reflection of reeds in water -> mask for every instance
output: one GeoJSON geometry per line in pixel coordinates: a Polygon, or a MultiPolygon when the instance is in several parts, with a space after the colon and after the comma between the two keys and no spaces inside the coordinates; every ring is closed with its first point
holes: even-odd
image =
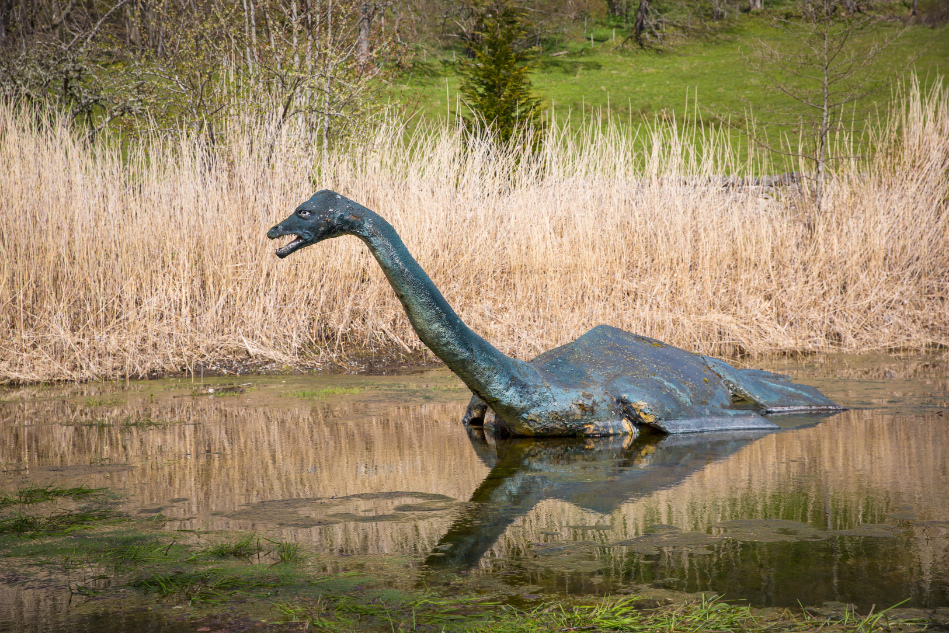
{"type": "MultiPolygon", "coordinates": [[[[689,531],[703,532],[721,522],[742,519],[785,519],[832,530],[848,530],[863,524],[894,522],[888,516],[905,505],[914,509],[920,520],[949,521],[949,496],[944,485],[949,478],[949,452],[944,421],[939,416],[884,416],[872,411],[847,411],[813,427],[766,435],[725,459],[713,462],[674,486],[640,495],[631,489],[630,499],[606,517],[561,501],[549,500],[540,503],[513,525],[487,553],[485,562],[526,550],[530,543],[577,539],[597,543],[608,548],[594,550],[591,555],[614,554],[605,566],[622,564],[624,547],[609,544],[643,534],[654,524],[668,524],[689,531]],[[570,526],[611,525],[610,530],[579,530],[570,526]],[[558,532],[553,538],[543,532],[558,532]]],[[[921,574],[928,577],[946,564],[949,550],[948,530],[931,530],[925,523],[913,530],[913,549],[921,574]]],[[[662,556],[681,559],[678,566],[685,569],[698,563],[683,552],[665,552],[662,556]]]]}
{"type": "Polygon", "coordinates": [[[69,590],[51,591],[44,587],[25,587],[12,584],[4,584],[0,593],[0,613],[3,617],[0,621],[0,630],[15,631],[14,627],[8,629],[3,626],[12,623],[43,623],[43,630],[58,630],[62,623],[57,621],[67,611],[71,601],[69,590]]]}
{"type": "MultiPolygon", "coordinates": [[[[141,403],[97,411],[58,402],[8,404],[0,409],[0,459],[5,470],[25,468],[24,477],[77,477],[91,485],[118,488],[130,495],[131,508],[162,507],[162,514],[174,518],[194,517],[184,525],[199,528],[216,513],[228,513],[246,504],[269,500],[344,496],[363,493],[401,491],[442,494],[464,502],[487,473],[459,427],[463,406],[435,404],[391,407],[375,412],[357,413],[358,405],[320,403],[293,409],[237,407],[208,399],[183,399],[152,405],[141,403]],[[141,430],[121,424],[131,415],[169,423],[141,430]],[[170,503],[172,498],[187,498],[186,502],[170,503]]],[[[283,539],[311,540],[348,553],[406,553],[435,543],[450,521],[445,512],[407,515],[406,520],[377,523],[343,523],[310,530],[288,529],[277,532],[283,539]]],[[[215,529],[246,529],[256,527],[248,522],[217,517],[210,526],[215,529]]]]}
{"type": "MultiPolygon", "coordinates": [[[[323,402],[296,408],[237,406],[230,402],[207,399],[174,399],[151,404],[136,400],[128,406],[91,408],[55,401],[9,404],[0,407],[0,457],[6,470],[27,467],[26,477],[78,477],[89,485],[124,489],[131,497],[132,508],[161,508],[164,514],[198,528],[210,519],[216,529],[275,529],[267,517],[234,519],[210,513],[232,513],[247,505],[271,500],[336,497],[394,491],[441,494],[465,502],[489,472],[458,425],[462,406],[440,404],[392,406],[323,402]],[[146,428],[122,426],[130,416],[168,424],[146,428]],[[177,496],[188,501],[170,503],[177,496]]],[[[943,493],[949,458],[941,417],[887,417],[871,411],[849,411],[811,427],[764,436],[724,459],[712,462],[673,486],[636,495],[605,516],[553,499],[542,500],[514,522],[490,549],[488,559],[526,550],[529,543],[554,539],[581,540],[607,544],[641,535],[653,524],[667,524],[695,532],[728,520],[778,518],[835,530],[850,529],[862,523],[882,523],[903,504],[912,505],[923,519],[949,520],[949,498],[943,493]],[[570,526],[609,525],[607,530],[581,530],[570,526]]],[[[345,521],[313,528],[287,527],[276,532],[282,539],[308,541],[327,552],[410,554],[428,551],[446,531],[454,514],[444,511],[410,513],[389,521],[345,521]]],[[[350,502],[301,510],[308,517],[322,512],[391,513],[393,508],[412,499],[350,502]]],[[[915,545],[920,560],[936,563],[946,547],[941,538],[920,538],[915,545]]]]}

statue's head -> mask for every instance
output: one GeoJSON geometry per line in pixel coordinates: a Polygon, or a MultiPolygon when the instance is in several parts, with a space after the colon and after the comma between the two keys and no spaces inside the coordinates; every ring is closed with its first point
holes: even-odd
{"type": "Polygon", "coordinates": [[[355,206],[350,200],[330,190],[324,190],[315,194],[308,200],[297,207],[292,215],[268,231],[267,236],[270,239],[291,235],[296,238],[275,251],[279,258],[285,258],[293,252],[307,246],[351,232],[353,227],[355,206]]]}

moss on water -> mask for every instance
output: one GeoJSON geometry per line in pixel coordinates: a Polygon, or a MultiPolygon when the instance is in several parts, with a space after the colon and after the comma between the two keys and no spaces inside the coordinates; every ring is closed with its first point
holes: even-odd
{"type": "Polygon", "coordinates": [[[345,388],[347,387],[329,387],[324,389],[314,390],[308,390],[292,391],[287,393],[288,396],[296,398],[317,398],[324,399],[330,395],[341,395],[362,393],[363,389],[359,387],[345,388]]]}
{"type": "Polygon", "coordinates": [[[500,633],[528,631],[737,631],[842,631],[909,630],[926,626],[922,612],[857,614],[846,608],[824,614],[797,610],[757,609],[721,602],[709,596],[662,591],[596,598],[530,594],[513,587],[459,574],[426,579],[417,560],[395,557],[337,557],[307,553],[303,544],[236,532],[167,531],[164,520],[137,518],[122,523],[93,526],[79,534],[49,535],[31,540],[0,535],[0,549],[4,554],[3,567],[13,567],[24,578],[45,576],[47,584],[63,583],[75,602],[75,619],[106,610],[118,624],[134,609],[148,608],[154,621],[183,621],[201,631],[202,624],[214,623],[214,630],[240,625],[241,630],[284,630],[292,622],[309,630],[344,631],[462,631],[500,633]]]}

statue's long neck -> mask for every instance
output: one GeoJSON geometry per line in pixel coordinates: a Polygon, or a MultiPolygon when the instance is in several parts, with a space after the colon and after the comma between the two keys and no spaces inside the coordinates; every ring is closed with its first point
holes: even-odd
{"type": "Polygon", "coordinates": [[[527,363],[508,357],[465,325],[452,309],[429,277],[410,254],[392,226],[381,217],[366,208],[360,227],[352,232],[365,242],[378,262],[404,308],[415,331],[424,344],[444,362],[475,393],[489,404],[493,404],[515,389],[528,387],[540,379],[537,370],[527,363]]]}

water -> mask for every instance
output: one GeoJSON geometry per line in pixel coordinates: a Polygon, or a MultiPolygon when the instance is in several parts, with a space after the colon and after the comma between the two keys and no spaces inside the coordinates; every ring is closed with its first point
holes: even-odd
{"type": "MultiPolygon", "coordinates": [[[[756,606],[793,607],[835,601],[882,608],[896,603],[929,609],[949,606],[949,365],[945,358],[883,355],[767,363],[767,368],[790,373],[852,409],[830,417],[776,416],[782,432],[574,440],[494,440],[459,424],[469,394],[447,370],[392,377],[256,377],[237,380],[168,380],[9,389],[0,393],[0,492],[47,482],[108,488],[119,495],[119,509],[135,517],[168,516],[164,530],[253,531],[266,538],[297,542],[338,571],[354,565],[392,575],[392,583],[496,594],[509,601],[654,590],[712,592],[756,606]]],[[[42,628],[37,622],[61,622],[65,630],[136,630],[145,624],[104,626],[93,614],[70,616],[70,587],[89,580],[90,569],[35,573],[8,563],[0,568],[0,632],[42,628]]],[[[153,630],[178,630],[167,621],[153,630]]]]}

